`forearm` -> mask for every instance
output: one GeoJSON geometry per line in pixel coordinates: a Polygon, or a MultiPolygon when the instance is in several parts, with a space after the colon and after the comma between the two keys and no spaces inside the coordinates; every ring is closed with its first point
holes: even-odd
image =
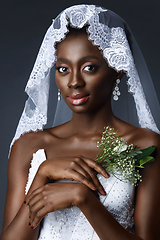
{"type": "Polygon", "coordinates": [[[82,203],[78,204],[78,206],[86,217],[101,240],[112,240],[110,239],[119,240],[129,240],[127,239],[134,240],[143,240],[139,237],[138,237],[122,227],[114,218],[103,205],[95,195],[91,192],[90,192],[82,203]]]}
{"type": "MultiPolygon", "coordinates": [[[[1,236],[1,240],[26,240],[31,239],[29,240],[34,240],[38,239],[38,237],[39,227],[33,230],[29,225],[29,206],[24,203],[23,203],[20,208],[18,212],[11,222],[9,224],[5,224],[1,236]]],[[[29,190],[27,195],[31,194],[34,190],[46,184],[47,180],[47,179],[43,177],[38,173],[34,179],[34,180],[29,190]]],[[[25,197],[22,201],[22,202],[25,201],[25,197]]],[[[7,206],[9,204],[8,202],[7,206]]]]}
{"type": "Polygon", "coordinates": [[[2,231],[1,240],[28,240],[28,239],[32,240],[36,240],[38,239],[39,227],[38,227],[35,229],[34,230],[29,227],[29,209],[27,205],[23,204],[22,205],[20,209],[15,217],[11,223],[2,231]]]}
{"type": "Polygon", "coordinates": [[[34,190],[43,186],[48,183],[48,179],[49,180],[46,176],[42,169],[40,168],[39,168],[36,174],[30,187],[27,193],[27,196],[29,196],[34,190]]]}

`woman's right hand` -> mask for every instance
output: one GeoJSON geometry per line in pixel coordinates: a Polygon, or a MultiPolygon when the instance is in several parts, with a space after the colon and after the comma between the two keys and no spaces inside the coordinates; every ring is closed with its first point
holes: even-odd
{"type": "Polygon", "coordinates": [[[78,207],[82,204],[86,202],[89,195],[93,194],[91,190],[83,184],[70,182],[71,183],[62,182],[58,182],[56,183],[49,183],[35,190],[29,195],[26,198],[26,205],[28,205],[29,209],[29,225],[31,228],[35,228],[40,222],[46,214],[58,210],[69,208],[73,206],[77,206],[78,207]]]}
{"type": "Polygon", "coordinates": [[[44,177],[46,177],[53,180],[64,179],[73,179],[78,182],[85,184],[88,187],[93,190],[97,190],[103,195],[107,194],[105,192],[97,177],[97,173],[103,174],[102,175],[106,178],[110,177],[109,176],[105,169],[102,168],[100,164],[99,164],[93,160],[92,159],[81,156],[75,157],[71,156],[73,157],[59,157],[45,161],[41,164],[39,168],[38,173],[44,177]]]}

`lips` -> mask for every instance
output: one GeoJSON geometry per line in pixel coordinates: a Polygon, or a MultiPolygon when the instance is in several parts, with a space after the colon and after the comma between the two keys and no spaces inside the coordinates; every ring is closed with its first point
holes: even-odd
{"type": "Polygon", "coordinates": [[[68,98],[71,103],[72,104],[76,106],[84,104],[88,99],[89,97],[89,95],[80,94],[76,94],[74,95],[69,95],[68,98]]]}

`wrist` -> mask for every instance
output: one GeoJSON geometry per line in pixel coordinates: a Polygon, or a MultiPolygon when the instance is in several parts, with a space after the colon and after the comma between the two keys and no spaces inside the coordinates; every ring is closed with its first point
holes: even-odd
{"type": "Polygon", "coordinates": [[[39,178],[43,178],[42,179],[47,181],[48,183],[47,179],[48,181],[48,173],[46,161],[42,162],[43,163],[39,166],[36,176],[37,174],[39,178]]]}
{"type": "Polygon", "coordinates": [[[48,183],[48,178],[43,174],[42,173],[40,170],[39,172],[39,168],[35,176],[29,189],[27,195],[28,196],[36,189],[41,187],[48,183]]]}
{"type": "Polygon", "coordinates": [[[81,209],[82,208],[88,204],[89,201],[90,203],[91,194],[94,198],[94,193],[92,193],[92,192],[88,187],[83,184],[77,184],[79,185],[77,189],[76,187],[76,195],[75,193],[74,197],[75,195],[73,205],[74,205],[81,209]]]}

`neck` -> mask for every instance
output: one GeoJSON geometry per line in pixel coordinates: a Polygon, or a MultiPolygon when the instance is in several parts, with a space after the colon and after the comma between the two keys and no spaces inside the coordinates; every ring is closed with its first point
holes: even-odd
{"type": "Polygon", "coordinates": [[[77,134],[83,135],[101,134],[104,129],[105,126],[115,127],[115,122],[116,118],[113,114],[110,106],[107,109],[105,105],[104,107],[95,112],[84,113],[80,114],[74,112],[71,121],[71,125],[72,123],[74,133],[77,134]]]}

